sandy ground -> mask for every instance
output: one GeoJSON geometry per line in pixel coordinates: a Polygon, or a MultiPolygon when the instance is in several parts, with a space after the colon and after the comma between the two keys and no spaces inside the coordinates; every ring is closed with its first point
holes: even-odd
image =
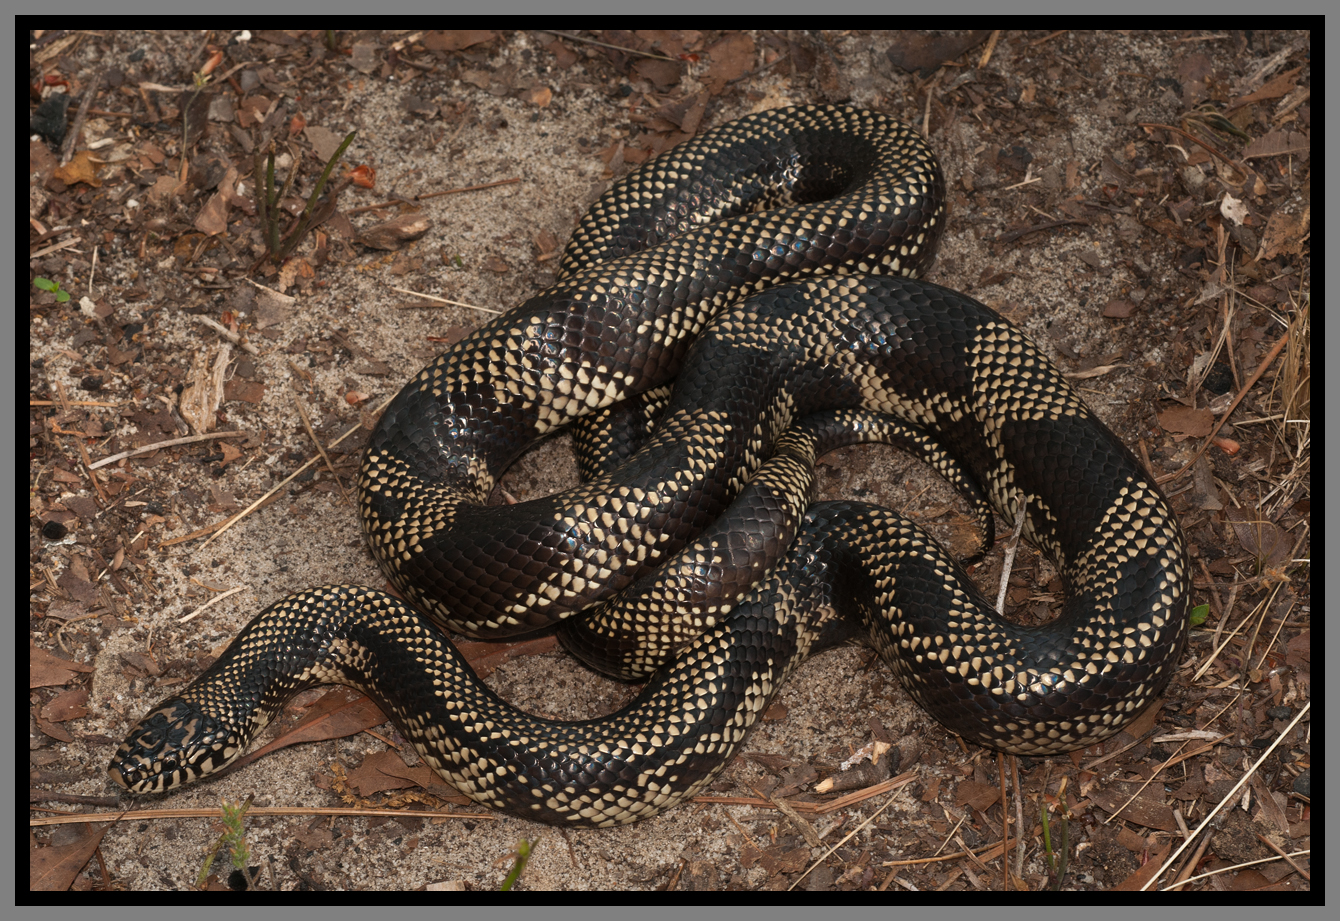
{"type": "MultiPolygon", "coordinates": [[[[215,523],[261,495],[312,454],[294,405],[296,393],[325,437],[361,420],[345,393],[360,390],[377,406],[437,351],[431,338],[480,323],[480,314],[462,308],[408,309],[393,285],[496,309],[515,304],[553,281],[553,262],[537,262],[536,234],[549,233],[561,243],[607,179],[596,152],[628,134],[628,102],[582,61],[559,70],[538,34],[514,33],[487,47],[476,67],[492,73],[508,68],[554,90],[547,107],[455,79],[427,78],[408,88],[350,70],[342,108],[327,106],[322,124],[334,131],[360,130],[345,160],[377,167],[378,189],[341,198],[344,209],[394,196],[521,178],[519,183],[424,202],[432,230],[405,255],[339,248],[281,321],[250,333],[262,353],[238,373],[265,385],[261,401],[226,404],[229,425],[252,432],[240,459],[221,469],[210,447],[128,465],[161,517],[144,524],[148,547],[135,557],[137,598],[84,625],[72,656],[93,666],[89,714],[59,751],[59,766],[88,773],[62,790],[97,797],[116,792],[102,773],[115,743],[152,702],[199,671],[185,656],[216,652],[261,608],[298,589],[325,582],[385,583],[362,543],[354,513],[321,470],[205,548],[199,540],[161,549],[160,542],[215,523]],[[405,112],[407,93],[431,99],[442,111],[428,121],[405,112]],[[177,666],[159,680],[125,664],[151,652],[158,667],[177,666]],[[186,626],[177,622],[223,589],[242,588],[186,626]]],[[[1088,404],[1124,439],[1145,438],[1160,471],[1180,467],[1191,450],[1156,432],[1152,399],[1173,375],[1167,347],[1192,287],[1176,270],[1177,245],[1121,214],[1093,209],[1085,226],[1062,228],[1004,245],[993,241],[1009,227],[1053,219],[1068,196],[1102,201],[1103,158],[1129,159],[1148,142],[1136,123],[1175,121],[1176,100],[1118,73],[1158,74],[1170,66],[1167,35],[1079,36],[1033,49],[1030,35],[1006,34],[977,90],[1016,99],[1027,91],[1036,116],[1006,129],[959,97],[931,108],[929,136],[943,163],[952,199],[948,229],[931,280],[966,291],[1011,316],[1066,370],[1112,363],[1119,369],[1080,383],[1088,404]],[[1032,154],[1028,174],[1008,170],[995,152],[1019,144],[1032,154]],[[1133,300],[1140,309],[1128,320],[1105,319],[1101,308],[1112,297],[1133,300]],[[1054,95],[1042,81],[1050,73],[1071,89],[1054,95]],[[1083,79],[1060,78],[1078,66],[1083,79]]],[[[531,889],[644,889],[662,887],[677,873],[679,888],[762,888],[790,881],[758,854],[793,854],[805,867],[886,802],[882,796],[840,814],[814,818],[823,846],[809,847],[782,813],[750,806],[688,806],[627,829],[551,829],[501,815],[477,819],[258,817],[247,822],[254,864],[275,872],[281,886],[390,889],[460,881],[470,888],[496,888],[520,840],[540,838],[521,885],[531,889]]],[[[873,724],[894,738],[915,733],[924,749],[913,782],[816,877],[830,885],[846,866],[874,866],[872,886],[887,879],[881,861],[928,856],[938,847],[925,816],[945,819],[931,789],[954,811],[951,779],[994,780],[993,754],[964,748],[910,702],[884,667],[854,647],[823,654],[800,669],[747,749],[829,768],[870,739],[873,724]]],[[[362,733],[343,740],[286,749],[220,781],[123,804],[135,808],[205,808],[254,795],[256,806],[339,806],[328,788],[332,762],[354,768],[384,743],[362,733]]],[[[194,288],[164,251],[157,265],[107,253],[97,281],[107,301],[135,282],[149,288],[146,300],[118,304],[117,323],[151,311],[154,361],[185,370],[194,354],[219,344],[193,314],[218,317],[235,293],[194,288]]],[[[971,540],[966,507],[927,470],[890,448],[846,450],[824,476],[828,491],[898,506],[962,548],[971,540]]],[[[120,823],[101,840],[102,860],[118,885],[131,889],[174,889],[190,883],[219,828],[199,818],[120,823]]],[[[570,719],[609,711],[631,694],[555,652],[508,663],[489,682],[516,705],[570,719]]],[[[927,109],[922,82],[888,64],[885,34],[832,35],[851,104],[888,110],[920,125],[927,109]]],[[[775,66],[714,99],[706,121],[716,125],[755,109],[820,100],[812,81],[775,66]]],[[[564,437],[542,445],[509,474],[508,488],[521,499],[575,482],[564,437]]],[[[49,384],[78,382],[66,329],[37,325],[32,346],[49,384]]],[[[776,782],[757,762],[739,757],[714,786],[714,795],[751,796],[776,782]]],[[[177,381],[143,380],[117,397],[150,406],[177,381]]],[[[1126,874],[1098,866],[1076,873],[1076,885],[1101,888],[1126,874]]],[[[990,587],[1001,571],[999,548],[975,573],[990,587]]],[[[142,45],[161,55],[164,42],[119,38],[118,54],[142,45]]],[[[1023,569],[1045,587],[1050,567],[1034,562],[1023,569]]]]}

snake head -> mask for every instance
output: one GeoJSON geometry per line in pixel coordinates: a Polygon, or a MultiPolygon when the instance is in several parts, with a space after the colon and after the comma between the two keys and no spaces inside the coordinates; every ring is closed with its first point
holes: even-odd
{"type": "Polygon", "coordinates": [[[140,794],[166,791],[199,779],[226,766],[238,756],[243,747],[237,733],[215,718],[203,712],[197,704],[178,696],[167,700],[138,723],[119,747],[108,768],[110,778],[130,792],[140,794]]]}

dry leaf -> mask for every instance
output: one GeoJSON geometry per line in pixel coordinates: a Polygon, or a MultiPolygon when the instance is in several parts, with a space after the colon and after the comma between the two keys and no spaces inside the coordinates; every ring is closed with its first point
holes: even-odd
{"type": "Polygon", "coordinates": [[[82,182],[92,187],[100,187],[101,182],[97,174],[98,163],[94,159],[91,151],[81,150],[75,154],[68,164],[55,168],[53,175],[67,185],[73,185],[82,182]]]}

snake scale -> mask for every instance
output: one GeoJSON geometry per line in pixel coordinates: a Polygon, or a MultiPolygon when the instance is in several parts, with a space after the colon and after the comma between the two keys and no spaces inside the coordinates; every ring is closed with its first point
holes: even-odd
{"type": "Polygon", "coordinates": [[[363,534],[403,601],[367,587],[323,586],[282,599],[251,622],[207,673],[156,708],[127,735],[108,772],[133,793],[165,791],[228,765],[296,691],[318,683],[342,683],[367,691],[436,772],[478,802],[552,824],[606,826],[644,819],[697,794],[722,770],[783,682],[810,653],[856,639],[875,647],[920,705],[965,739],[1009,752],[1043,755],[1081,748],[1117,732],[1165,689],[1184,640],[1189,586],[1183,536],[1166,500],[1129,450],[1089,411],[1047,358],[1007,320],[969,297],[913,278],[931,263],[944,222],[944,187],[938,162],[915,131],[881,114],[823,105],[767,111],[736,120],[673,148],[616,183],[591,209],[568,245],[557,284],[455,344],[402,389],[369,439],[358,482],[363,534]],[[836,444],[886,439],[912,446],[976,503],[989,533],[990,509],[1012,522],[1025,509],[1024,533],[1057,564],[1069,597],[1055,622],[1027,628],[1000,619],[960,564],[914,523],[882,508],[847,501],[811,504],[814,457],[836,444]],[[597,615],[564,621],[563,642],[606,672],[650,678],[636,700],[612,716],[578,723],[545,720],[511,709],[477,679],[442,630],[492,637],[538,629],[598,605],[597,615]],[[528,445],[565,425],[601,415],[577,440],[595,442],[614,429],[638,432],[638,442],[567,493],[512,505],[487,505],[502,472],[528,445]],[[659,392],[656,426],[641,423],[639,393],[659,392]]]}

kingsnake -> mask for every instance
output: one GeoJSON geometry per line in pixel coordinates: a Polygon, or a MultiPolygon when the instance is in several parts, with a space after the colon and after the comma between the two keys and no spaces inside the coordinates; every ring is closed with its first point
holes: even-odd
{"type": "Polygon", "coordinates": [[[1132,719],[1168,685],[1184,638],[1189,586],[1183,538],[1166,500],[1128,449],[1092,415],[1049,361],[1010,322],[968,297],[912,278],[931,262],[944,219],[944,186],[936,159],[914,131],[878,113],[815,105],[753,114],[677,146],[616,183],[591,209],[568,246],[558,284],[454,345],[400,391],[369,440],[358,483],[364,532],[386,575],[410,604],[366,587],[326,586],[286,597],[251,622],[210,670],[135,726],[108,769],[132,793],[164,791],[232,762],[294,692],[317,683],[345,683],[369,692],[435,770],[476,801],[551,824],[607,826],[643,819],[697,794],[722,770],[781,683],[811,652],[858,637],[878,650],[919,704],[964,738],[1013,753],[1050,755],[1105,739],[1132,719]],[[836,444],[893,438],[909,445],[1011,522],[1026,507],[1025,534],[1057,563],[1070,597],[1056,622],[1027,628],[1000,619],[961,566],[915,524],[885,509],[843,501],[809,506],[815,454],[836,444]],[[566,643],[616,673],[653,675],[634,703],[608,718],[579,722],[546,721],[511,709],[476,678],[438,626],[484,637],[533,630],[623,592],[598,623],[567,631],[566,643]],[[637,396],[678,376],[673,393],[644,445],[614,469],[567,493],[508,506],[486,505],[503,470],[533,441],[586,414],[617,407],[606,427],[636,429],[637,396]]]}

